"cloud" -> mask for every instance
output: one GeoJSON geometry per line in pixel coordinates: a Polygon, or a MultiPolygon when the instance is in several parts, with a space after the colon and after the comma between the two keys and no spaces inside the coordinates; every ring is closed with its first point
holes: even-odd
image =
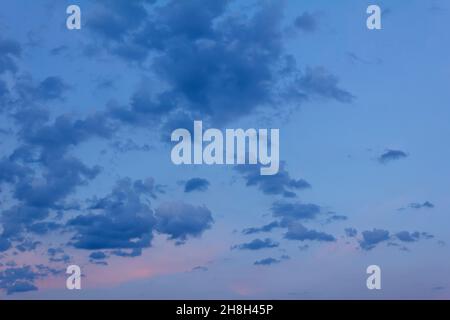
{"type": "Polygon", "coordinates": [[[188,237],[199,237],[203,232],[211,227],[214,221],[210,210],[204,206],[195,206],[180,202],[175,201],[171,202],[166,202],[161,204],[155,211],[155,217],[157,222],[156,226],[156,230],[161,233],[169,235],[169,239],[177,241],[177,244],[181,244],[185,242],[188,237]]]}
{"type": "Polygon", "coordinates": [[[273,203],[273,204],[271,209],[274,217],[278,217],[284,220],[312,220],[316,218],[319,214],[321,210],[320,206],[313,204],[305,204],[298,202],[293,203],[282,201],[277,201],[273,203]]]}
{"type": "Polygon", "coordinates": [[[55,263],[61,262],[66,263],[70,262],[71,259],[69,255],[65,253],[63,249],[61,248],[48,248],[47,251],[47,253],[49,257],[49,261],[52,262],[57,262],[55,263]]]}
{"type": "Polygon", "coordinates": [[[93,199],[90,208],[91,211],[97,211],[101,214],[95,213],[90,213],[86,215],[80,215],[68,221],[67,226],[76,232],[70,243],[76,248],[93,250],[104,249],[129,249],[150,247],[153,236],[152,232],[156,222],[151,209],[148,204],[148,198],[154,197],[155,187],[152,179],[144,181],[141,180],[133,181],[127,177],[118,181],[112,192],[104,198],[97,199],[93,199]]]}
{"type": "Polygon", "coordinates": [[[0,183],[6,182],[9,183],[13,183],[18,181],[26,176],[31,172],[33,172],[28,168],[26,167],[16,163],[7,158],[4,158],[0,160],[0,183]]]}
{"type": "Polygon", "coordinates": [[[94,137],[107,138],[111,138],[114,129],[103,115],[99,113],[90,115],[83,119],[73,119],[69,116],[65,115],[58,116],[53,123],[49,124],[45,123],[48,116],[44,111],[38,115],[27,112],[30,110],[23,110],[23,112],[18,112],[15,116],[17,122],[25,128],[20,133],[23,141],[30,147],[38,147],[41,151],[41,160],[46,161],[51,157],[60,156],[68,151],[69,146],[76,146],[94,137]],[[40,121],[39,117],[44,117],[40,121]]]}
{"type": "Polygon", "coordinates": [[[103,260],[107,258],[107,256],[104,252],[98,251],[94,252],[92,252],[89,256],[90,259],[95,260],[103,260]]]}
{"type": "Polygon", "coordinates": [[[348,220],[348,218],[347,216],[333,213],[329,213],[332,214],[326,219],[326,223],[336,222],[340,221],[344,221],[348,220]]]}
{"type": "Polygon", "coordinates": [[[403,242],[415,242],[421,239],[421,238],[430,239],[434,238],[434,236],[429,234],[425,232],[420,233],[422,232],[415,231],[415,232],[402,231],[395,234],[395,235],[397,239],[403,242]]]}
{"type": "Polygon", "coordinates": [[[264,194],[271,195],[281,195],[285,197],[294,197],[297,195],[292,191],[310,188],[311,186],[308,182],[302,179],[292,179],[285,167],[286,167],[285,162],[281,161],[278,173],[276,175],[266,176],[261,176],[259,166],[251,165],[239,165],[234,168],[244,177],[247,186],[257,186],[264,194]]]}
{"type": "Polygon", "coordinates": [[[0,272],[0,289],[5,290],[8,295],[15,293],[31,291],[37,290],[37,288],[34,284],[34,282],[37,277],[36,273],[32,270],[30,266],[26,266],[22,267],[17,267],[5,269],[5,270],[0,272]]]}
{"type": "Polygon", "coordinates": [[[359,233],[358,232],[355,228],[346,228],[345,231],[347,237],[357,237],[355,236],[359,233]]]}
{"type": "Polygon", "coordinates": [[[289,240],[295,240],[304,241],[308,240],[312,241],[331,242],[336,241],[335,237],[327,233],[321,232],[314,230],[308,229],[300,223],[297,222],[289,224],[288,229],[284,237],[289,240]]]}
{"type": "Polygon", "coordinates": [[[21,56],[22,49],[19,43],[13,40],[7,39],[0,39],[0,74],[1,74],[7,71],[14,73],[17,71],[16,59],[21,56]]]}
{"type": "Polygon", "coordinates": [[[412,203],[408,206],[411,208],[416,209],[428,208],[430,209],[436,207],[431,202],[427,201],[425,201],[425,202],[421,204],[422,203],[412,203]]]}
{"type": "Polygon", "coordinates": [[[133,248],[133,249],[126,251],[128,250],[115,250],[110,253],[112,254],[121,257],[126,257],[131,258],[140,256],[142,253],[142,249],[140,248],[133,248]]]}
{"type": "Polygon", "coordinates": [[[11,243],[8,239],[3,236],[0,236],[0,252],[4,252],[11,248],[11,243]]]}
{"type": "Polygon", "coordinates": [[[294,24],[296,27],[305,32],[313,32],[317,30],[318,25],[317,16],[312,14],[308,12],[304,12],[304,13],[296,18],[294,24]]]}
{"type": "Polygon", "coordinates": [[[309,95],[332,99],[342,103],[349,103],[353,102],[355,98],[352,94],[345,90],[340,88],[338,85],[339,82],[337,77],[329,73],[325,68],[321,67],[313,67],[315,68],[308,67],[299,79],[297,85],[297,89],[301,95],[309,96],[309,95]]]}
{"type": "Polygon", "coordinates": [[[200,178],[190,178],[185,184],[184,192],[188,193],[194,191],[206,191],[208,188],[210,184],[208,180],[200,178]]]}
{"type": "Polygon", "coordinates": [[[392,161],[397,160],[408,157],[408,156],[404,151],[398,150],[387,150],[387,151],[378,157],[378,161],[383,164],[386,164],[392,161]]]}
{"type": "Polygon", "coordinates": [[[40,241],[34,241],[30,239],[23,239],[23,241],[19,244],[15,248],[21,252],[23,252],[34,251],[38,246],[42,244],[40,241]]]}
{"type": "Polygon", "coordinates": [[[208,271],[208,268],[204,266],[197,266],[193,268],[192,268],[191,272],[197,271],[201,271],[204,272],[208,271]]]}
{"type": "Polygon", "coordinates": [[[376,245],[382,242],[386,241],[390,238],[390,234],[389,231],[381,229],[374,229],[371,231],[367,230],[362,232],[363,239],[360,242],[360,247],[364,250],[369,250],[373,249],[376,245]]]}
{"type": "MultiPolygon", "coordinates": [[[[299,70],[295,65],[295,58],[285,59],[288,55],[283,44],[283,6],[277,1],[265,1],[244,15],[229,14],[233,11],[225,0],[211,1],[178,1],[174,0],[156,6],[146,5],[152,2],[138,1],[128,4],[119,4],[115,1],[98,6],[98,11],[89,23],[96,36],[94,40],[104,42],[103,48],[110,54],[139,65],[151,65],[152,71],[164,85],[161,90],[149,90],[148,85],[138,89],[132,96],[128,106],[112,106],[109,113],[115,118],[132,125],[161,124],[160,128],[166,136],[166,129],[172,127],[171,123],[176,115],[185,114],[187,118],[201,117],[212,124],[220,126],[238,118],[253,114],[256,110],[273,111],[291,102],[293,97],[308,97],[312,95],[349,103],[354,99],[350,93],[338,87],[338,78],[321,68],[307,69],[302,77],[298,77],[299,70]],[[292,93],[293,88],[301,88],[301,92],[292,93]]],[[[307,23],[308,15],[303,15],[298,22],[300,27],[311,29],[311,22],[307,23]]],[[[293,102],[296,107],[302,99],[293,102]]]]}
{"type": "Polygon", "coordinates": [[[274,221],[270,223],[261,227],[255,228],[256,227],[248,228],[247,228],[242,231],[243,234],[248,235],[256,233],[265,232],[269,232],[276,228],[277,228],[281,227],[279,222],[278,221],[274,221]]]}
{"type": "Polygon", "coordinates": [[[279,246],[279,243],[275,242],[268,238],[267,238],[263,240],[261,239],[255,239],[250,242],[237,245],[233,246],[232,249],[247,250],[258,250],[270,248],[274,248],[279,246]]]}
{"type": "Polygon", "coordinates": [[[281,261],[277,259],[269,257],[270,258],[265,258],[254,262],[254,265],[266,266],[269,265],[280,263],[281,261]]]}
{"type": "Polygon", "coordinates": [[[51,275],[57,275],[61,273],[61,271],[40,264],[33,267],[29,265],[25,265],[20,267],[14,267],[8,268],[0,272],[0,289],[5,290],[8,296],[9,295],[16,293],[26,292],[38,290],[35,284],[35,280],[41,279],[47,277],[51,275]]]}
{"type": "Polygon", "coordinates": [[[28,226],[27,229],[30,232],[39,235],[44,235],[52,231],[59,230],[62,226],[63,225],[53,222],[39,222],[28,226]]]}

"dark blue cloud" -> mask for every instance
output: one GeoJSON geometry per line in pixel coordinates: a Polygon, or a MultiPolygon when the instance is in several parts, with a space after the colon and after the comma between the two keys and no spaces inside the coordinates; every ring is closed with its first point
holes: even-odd
{"type": "Polygon", "coordinates": [[[4,158],[0,160],[0,183],[6,182],[9,183],[13,183],[18,181],[28,175],[32,170],[26,167],[16,163],[7,158],[4,158]]]}
{"type": "Polygon", "coordinates": [[[282,201],[277,201],[273,203],[273,204],[271,209],[274,217],[278,217],[284,220],[312,220],[316,218],[320,214],[321,210],[320,206],[313,204],[305,204],[298,202],[293,203],[282,201]]]}
{"type": "Polygon", "coordinates": [[[155,217],[157,221],[156,230],[161,233],[169,235],[169,239],[176,240],[177,244],[181,244],[185,242],[188,237],[199,237],[203,232],[211,227],[214,221],[210,210],[204,206],[195,206],[180,202],[164,202],[155,211],[155,217]]]}
{"type": "Polygon", "coordinates": [[[86,215],[80,215],[68,221],[67,226],[74,230],[75,234],[70,243],[76,248],[93,250],[104,249],[129,249],[150,247],[153,236],[152,232],[156,222],[153,216],[153,212],[145,199],[149,197],[154,197],[155,190],[153,180],[149,180],[145,183],[141,181],[133,181],[127,178],[118,181],[116,186],[110,194],[103,198],[91,200],[90,211],[96,211],[99,213],[90,213],[86,215]]]}
{"type": "Polygon", "coordinates": [[[97,260],[103,260],[107,258],[107,256],[104,252],[98,251],[94,252],[92,252],[89,256],[90,259],[97,260]]]}
{"type": "MultiPolygon", "coordinates": [[[[343,102],[351,102],[354,96],[338,87],[338,79],[321,68],[307,69],[300,77],[293,55],[289,59],[283,44],[283,6],[277,1],[265,1],[244,15],[229,15],[229,1],[190,1],[168,1],[158,6],[144,5],[145,1],[138,1],[128,4],[109,2],[98,7],[98,11],[89,21],[90,26],[104,43],[103,47],[108,53],[121,57],[127,62],[141,64],[150,63],[153,71],[166,85],[166,90],[150,91],[148,87],[138,89],[131,99],[129,106],[112,106],[109,113],[115,118],[132,125],[162,123],[162,131],[171,126],[175,114],[185,113],[187,118],[195,118],[200,116],[214,124],[221,125],[240,117],[251,114],[256,109],[269,107],[273,110],[297,97],[319,96],[343,102]]],[[[294,104],[299,105],[298,98],[294,104]]]]}
{"type": "Polygon", "coordinates": [[[35,94],[36,98],[46,101],[47,100],[61,99],[64,93],[68,90],[69,86],[63,82],[65,81],[58,77],[48,77],[41,82],[40,82],[36,90],[35,94]]]}
{"type": "Polygon", "coordinates": [[[382,242],[386,241],[390,239],[390,235],[389,231],[381,229],[373,229],[372,231],[368,230],[362,232],[363,239],[360,242],[360,247],[364,250],[369,250],[373,249],[376,245],[382,242]]]}
{"type": "Polygon", "coordinates": [[[412,203],[408,206],[411,208],[415,209],[428,208],[430,209],[436,207],[431,202],[427,201],[423,202],[425,203],[412,203]]]}
{"type": "Polygon", "coordinates": [[[330,216],[326,218],[326,223],[337,222],[341,221],[345,221],[349,219],[348,218],[347,216],[333,213],[330,213],[330,216]]]}
{"type": "Polygon", "coordinates": [[[3,72],[9,71],[14,73],[18,70],[16,63],[17,58],[20,57],[22,51],[21,47],[19,43],[13,40],[5,39],[0,39],[0,74],[5,73],[3,72]]]}
{"type": "Polygon", "coordinates": [[[345,231],[347,237],[357,237],[355,236],[359,233],[358,232],[355,228],[346,228],[345,231]]]}
{"type": "Polygon", "coordinates": [[[30,266],[25,266],[23,267],[15,267],[6,269],[0,272],[0,289],[5,290],[8,295],[15,293],[31,291],[37,290],[37,287],[33,284],[37,276],[30,266]]]}
{"type": "Polygon", "coordinates": [[[11,243],[8,239],[3,236],[0,236],[0,252],[2,252],[6,251],[11,248],[11,243]]]}
{"type": "Polygon", "coordinates": [[[71,259],[69,255],[65,253],[63,249],[61,248],[53,248],[51,247],[47,249],[47,254],[49,257],[49,261],[52,262],[57,262],[55,263],[61,262],[66,263],[70,262],[71,259]]]}
{"type": "Polygon", "coordinates": [[[302,179],[292,179],[286,169],[286,163],[281,161],[278,173],[275,175],[265,176],[261,175],[259,166],[251,165],[239,165],[234,168],[243,175],[247,186],[257,186],[264,194],[273,195],[281,195],[285,197],[294,197],[297,195],[292,191],[310,188],[311,186],[308,182],[302,179]]]}
{"type": "Polygon", "coordinates": [[[403,242],[415,242],[421,239],[431,239],[435,237],[425,232],[420,232],[416,231],[414,232],[402,231],[395,234],[395,235],[397,239],[403,242]]]}
{"type": "Polygon", "coordinates": [[[122,42],[127,34],[135,31],[143,22],[148,16],[148,15],[145,5],[151,4],[155,2],[154,0],[136,0],[132,1],[110,0],[106,0],[101,3],[102,8],[97,8],[96,12],[92,15],[87,23],[87,27],[108,40],[113,41],[122,42]]]}
{"type": "Polygon", "coordinates": [[[114,250],[110,253],[116,256],[123,257],[131,258],[140,256],[142,253],[142,249],[140,248],[132,248],[134,249],[126,250],[121,250],[123,249],[118,250],[114,250]]]}
{"type": "Polygon", "coordinates": [[[407,155],[404,151],[398,150],[387,150],[387,151],[378,157],[378,161],[383,164],[386,164],[392,161],[397,160],[408,157],[408,153],[407,155]]]}
{"type": "Polygon", "coordinates": [[[242,233],[248,235],[256,233],[265,232],[269,232],[276,228],[277,228],[281,227],[279,222],[278,221],[274,221],[270,223],[261,227],[257,227],[247,228],[242,231],[242,233]]]}
{"type": "Polygon", "coordinates": [[[44,235],[52,231],[54,231],[59,229],[63,226],[61,224],[54,222],[39,222],[28,226],[27,229],[30,232],[39,235],[44,235]]]}
{"type": "Polygon", "coordinates": [[[296,222],[288,225],[288,231],[286,232],[284,237],[289,240],[293,240],[306,241],[306,240],[315,241],[331,242],[336,241],[335,237],[329,234],[322,232],[310,229],[308,229],[300,223],[296,222]]]}
{"type": "Polygon", "coordinates": [[[232,249],[249,250],[257,250],[269,248],[274,248],[279,246],[279,243],[275,242],[268,238],[267,238],[263,240],[261,239],[255,239],[250,242],[237,245],[233,246],[232,249]]]}
{"type": "Polygon", "coordinates": [[[38,246],[42,244],[40,241],[34,241],[30,239],[24,239],[21,243],[16,246],[16,249],[21,252],[32,251],[34,251],[38,246]]]}
{"type": "Polygon", "coordinates": [[[304,12],[304,13],[296,18],[294,22],[294,25],[301,30],[305,32],[313,32],[317,30],[318,26],[317,16],[312,14],[308,12],[304,12]]]}
{"type": "Polygon", "coordinates": [[[263,266],[275,264],[280,263],[281,261],[277,259],[269,257],[270,258],[266,258],[259,260],[258,260],[254,262],[254,265],[259,265],[263,266]]]}
{"type": "Polygon", "coordinates": [[[114,130],[105,117],[101,114],[94,114],[82,119],[74,119],[66,115],[58,116],[53,123],[47,123],[48,114],[44,111],[37,115],[35,111],[30,114],[27,109],[15,114],[16,122],[24,128],[20,133],[22,139],[29,148],[37,147],[41,152],[41,156],[39,160],[46,161],[51,157],[60,156],[68,151],[69,147],[78,145],[94,137],[106,138],[110,138],[114,130]]]}
{"type": "Polygon", "coordinates": [[[36,265],[33,267],[29,265],[25,265],[20,267],[14,267],[8,268],[0,272],[0,289],[5,290],[8,295],[16,293],[26,292],[38,290],[35,284],[36,280],[44,278],[50,275],[57,275],[61,273],[61,271],[42,265],[36,265]]]}
{"type": "Polygon", "coordinates": [[[194,191],[206,191],[208,188],[210,184],[208,180],[200,178],[193,178],[191,179],[190,179],[185,183],[184,192],[188,193],[194,191]]]}

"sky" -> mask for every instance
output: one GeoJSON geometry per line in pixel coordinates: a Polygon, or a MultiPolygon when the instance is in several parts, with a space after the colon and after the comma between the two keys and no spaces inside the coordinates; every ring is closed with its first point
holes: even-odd
{"type": "Polygon", "coordinates": [[[0,299],[450,299],[450,197],[450,150],[445,142],[450,135],[450,35],[447,31],[450,6],[446,1],[380,1],[348,0],[338,1],[116,0],[94,1],[4,1],[0,13],[0,299]],[[171,160],[171,132],[178,127],[192,131],[194,120],[202,121],[205,128],[278,128],[280,133],[280,170],[275,176],[261,176],[259,165],[175,165],[171,160]],[[82,268],[81,290],[66,289],[66,268],[72,264],[82,268]],[[368,30],[366,8],[373,3],[381,7],[382,30],[368,30]],[[381,290],[368,290],[366,268],[372,264],[381,268],[381,290]],[[73,4],[81,8],[81,29],[68,30],[66,8],[73,4]]]}

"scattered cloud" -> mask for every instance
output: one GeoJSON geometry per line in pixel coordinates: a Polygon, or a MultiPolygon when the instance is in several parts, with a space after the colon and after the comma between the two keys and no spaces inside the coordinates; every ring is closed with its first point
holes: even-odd
{"type": "Polygon", "coordinates": [[[207,190],[210,184],[210,183],[207,179],[199,178],[192,178],[185,182],[184,192],[188,193],[191,192],[195,191],[199,191],[203,192],[207,190]]]}
{"type": "Polygon", "coordinates": [[[279,246],[279,243],[275,242],[268,238],[267,238],[263,240],[261,239],[255,239],[250,242],[241,244],[239,245],[233,246],[232,249],[249,250],[258,250],[270,248],[274,248],[279,246]]]}
{"type": "Polygon", "coordinates": [[[392,161],[399,160],[408,157],[408,153],[407,155],[404,151],[398,150],[387,150],[386,152],[382,154],[378,157],[378,161],[383,164],[386,164],[392,161]]]}

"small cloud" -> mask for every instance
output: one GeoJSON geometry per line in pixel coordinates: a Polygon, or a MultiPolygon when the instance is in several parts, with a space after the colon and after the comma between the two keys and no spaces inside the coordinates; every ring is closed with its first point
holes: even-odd
{"type": "Polygon", "coordinates": [[[242,231],[243,234],[248,235],[256,233],[265,232],[269,232],[276,228],[278,228],[280,227],[280,223],[276,221],[275,221],[261,227],[257,227],[247,228],[242,231]]]}
{"type": "Polygon", "coordinates": [[[269,258],[262,259],[254,262],[254,265],[265,266],[280,263],[281,261],[277,259],[269,257],[269,258]]]}
{"type": "Polygon", "coordinates": [[[200,271],[204,272],[208,271],[208,268],[204,266],[197,266],[193,268],[192,268],[191,272],[200,271]]]}
{"type": "Polygon", "coordinates": [[[284,237],[289,240],[296,240],[303,241],[307,240],[316,241],[331,242],[336,241],[335,237],[327,233],[321,232],[314,230],[308,229],[299,223],[292,223],[288,225],[288,230],[284,237]]]}
{"type": "Polygon", "coordinates": [[[194,191],[199,191],[203,192],[207,190],[210,184],[210,183],[208,180],[200,178],[191,178],[193,179],[189,179],[185,184],[184,192],[187,193],[194,191]]]}
{"type": "Polygon", "coordinates": [[[304,13],[296,18],[294,22],[294,25],[301,30],[305,32],[311,33],[316,31],[318,27],[318,22],[317,15],[314,15],[308,12],[304,12],[304,13]]]}
{"type": "Polygon", "coordinates": [[[380,229],[374,229],[371,231],[367,230],[362,232],[363,240],[360,241],[360,246],[363,250],[367,250],[367,251],[372,249],[378,244],[384,241],[385,241],[389,240],[390,236],[389,231],[380,229]]]}
{"type": "Polygon", "coordinates": [[[378,157],[378,161],[383,164],[387,164],[387,163],[395,160],[399,160],[408,157],[408,153],[407,155],[404,151],[398,150],[387,150],[387,151],[378,157]]]}
{"type": "Polygon", "coordinates": [[[254,239],[253,241],[234,246],[233,245],[232,249],[247,250],[257,250],[270,248],[274,248],[279,246],[279,243],[275,242],[268,238],[267,238],[263,240],[261,239],[254,239]]]}
{"type": "Polygon", "coordinates": [[[345,231],[347,237],[355,237],[357,234],[358,233],[356,229],[354,228],[346,228],[345,231]]]}
{"type": "Polygon", "coordinates": [[[411,208],[416,209],[427,208],[431,208],[429,209],[436,207],[431,202],[427,201],[425,201],[425,202],[421,204],[419,203],[412,203],[408,206],[411,208]]]}
{"type": "Polygon", "coordinates": [[[103,260],[107,258],[107,256],[104,252],[98,251],[96,252],[92,252],[89,256],[90,259],[95,260],[103,260]]]}
{"type": "Polygon", "coordinates": [[[305,250],[309,249],[309,245],[307,244],[303,245],[302,245],[298,247],[300,251],[307,251],[305,250]]]}

